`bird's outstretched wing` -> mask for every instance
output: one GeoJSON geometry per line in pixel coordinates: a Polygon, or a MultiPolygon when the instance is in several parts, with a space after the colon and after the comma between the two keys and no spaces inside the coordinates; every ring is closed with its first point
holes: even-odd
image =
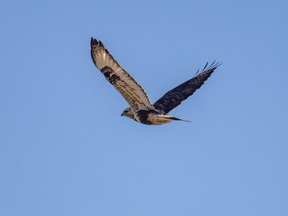
{"type": "Polygon", "coordinates": [[[117,62],[109,53],[105,48],[101,41],[96,40],[98,39],[91,38],[91,56],[93,61],[95,65],[103,74],[106,78],[119,92],[134,110],[138,110],[140,108],[154,108],[143,89],[117,62]]]}
{"type": "Polygon", "coordinates": [[[220,64],[218,63],[215,64],[215,60],[211,65],[206,64],[202,71],[198,74],[199,71],[196,72],[197,76],[181,84],[173,89],[169,91],[164,95],[157,101],[154,103],[154,107],[158,110],[167,113],[176,107],[183,101],[187,99],[190,96],[198,89],[199,89],[215,70],[220,64]]]}

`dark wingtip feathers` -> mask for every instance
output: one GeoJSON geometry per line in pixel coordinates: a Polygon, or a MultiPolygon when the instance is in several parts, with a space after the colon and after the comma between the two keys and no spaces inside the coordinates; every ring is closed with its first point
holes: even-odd
{"type": "Polygon", "coordinates": [[[109,53],[104,47],[103,43],[99,40],[98,40],[95,38],[91,37],[90,43],[91,49],[90,54],[91,52],[91,56],[94,64],[96,65],[96,62],[93,55],[93,52],[97,52],[94,50],[97,50],[97,46],[99,49],[99,47],[104,48],[107,53],[109,53]]]}
{"type": "Polygon", "coordinates": [[[98,43],[97,39],[96,39],[92,37],[91,38],[90,43],[92,48],[93,45],[97,45],[98,43]]]}
{"type": "Polygon", "coordinates": [[[98,40],[95,38],[91,37],[90,43],[91,45],[91,47],[95,45],[98,46],[96,45],[104,47],[103,43],[99,40],[98,40]]]}
{"type": "Polygon", "coordinates": [[[99,42],[96,40],[98,39],[96,39],[92,37],[91,36],[90,44],[91,48],[90,52],[93,63],[96,65],[96,62],[93,55],[93,50],[94,46],[98,46],[99,42]]]}
{"type": "Polygon", "coordinates": [[[216,64],[216,60],[214,61],[209,65],[209,63],[207,62],[201,71],[198,69],[195,75],[198,75],[199,73],[200,72],[200,74],[206,71],[212,71],[212,72],[223,63],[217,62],[216,64]]]}
{"type": "Polygon", "coordinates": [[[213,61],[209,67],[208,66],[207,70],[214,70],[222,64],[223,63],[217,62],[216,64],[216,60],[214,61],[213,61]]]}

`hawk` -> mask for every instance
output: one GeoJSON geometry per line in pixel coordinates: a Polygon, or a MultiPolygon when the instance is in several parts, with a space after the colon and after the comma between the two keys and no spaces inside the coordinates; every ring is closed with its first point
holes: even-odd
{"type": "Polygon", "coordinates": [[[208,66],[208,62],[201,72],[197,71],[196,76],[169,91],[153,104],[150,101],[147,95],[141,86],[122,68],[104,46],[101,41],[91,37],[90,46],[91,44],[91,55],[93,62],[105,77],[116,89],[124,98],[131,107],[125,109],[121,115],[121,116],[125,116],[130,118],[137,122],[148,125],[160,125],[180,120],[186,121],[172,116],[168,113],[186,99],[193,94],[196,90],[200,88],[220,64],[214,62],[208,66]]]}

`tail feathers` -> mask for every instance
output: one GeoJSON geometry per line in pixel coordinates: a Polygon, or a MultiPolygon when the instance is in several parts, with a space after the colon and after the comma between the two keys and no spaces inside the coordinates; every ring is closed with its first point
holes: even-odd
{"type": "Polygon", "coordinates": [[[174,117],[171,116],[170,119],[177,121],[192,122],[188,120],[185,120],[174,117]]]}
{"type": "Polygon", "coordinates": [[[168,114],[158,114],[160,115],[156,115],[157,117],[153,120],[156,122],[158,123],[156,124],[163,124],[168,123],[174,121],[180,121],[189,122],[191,121],[181,119],[179,118],[174,117],[168,114]]]}

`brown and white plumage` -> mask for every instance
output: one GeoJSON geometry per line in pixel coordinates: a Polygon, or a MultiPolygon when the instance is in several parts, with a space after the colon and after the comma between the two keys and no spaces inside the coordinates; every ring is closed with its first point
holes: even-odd
{"type": "Polygon", "coordinates": [[[153,106],[149,100],[148,97],[140,85],[122,68],[103,45],[101,41],[97,41],[96,39],[91,38],[91,53],[92,59],[97,68],[101,71],[106,78],[120,93],[133,109],[148,108],[153,108],[153,106]]]}
{"type": "Polygon", "coordinates": [[[91,38],[91,56],[95,65],[103,74],[108,81],[115,87],[128,103],[130,107],[124,110],[122,114],[140,123],[152,125],[159,125],[171,122],[177,120],[181,120],[170,115],[167,113],[179,105],[183,101],[193,94],[195,91],[201,87],[219,65],[213,62],[209,67],[207,63],[202,72],[196,76],[164,94],[161,98],[152,105],[147,95],[140,85],[121,67],[104,46],[101,41],[91,38]]]}

